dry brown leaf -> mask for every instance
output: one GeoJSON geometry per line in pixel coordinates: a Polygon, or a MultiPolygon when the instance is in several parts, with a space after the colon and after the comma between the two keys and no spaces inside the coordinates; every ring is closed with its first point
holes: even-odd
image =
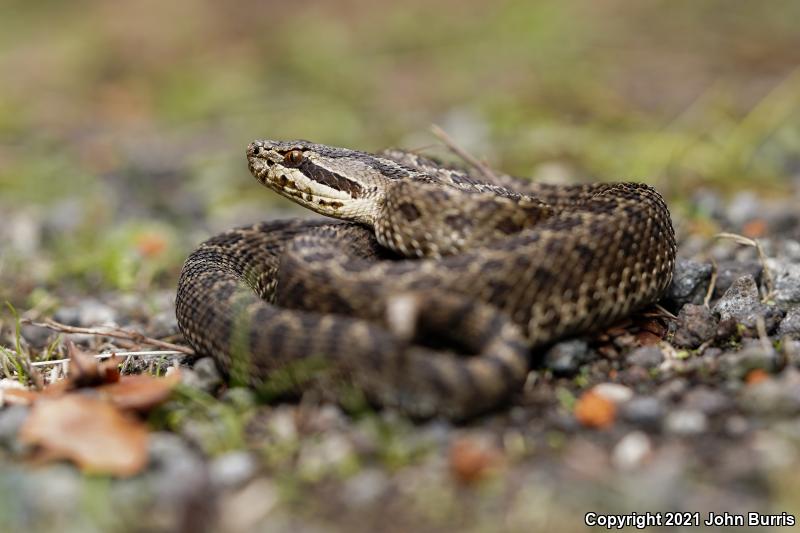
{"type": "Polygon", "coordinates": [[[68,375],[66,382],[62,387],[70,388],[91,387],[106,383],[113,383],[119,379],[119,358],[113,357],[105,362],[101,363],[94,357],[82,351],[72,342],[68,340],[67,345],[68,355],[70,359],[70,363],[68,375]]]}
{"type": "Polygon", "coordinates": [[[145,412],[162,403],[168,399],[174,386],[180,382],[180,372],[174,372],[163,378],[158,378],[148,375],[130,375],[122,376],[118,382],[100,386],[96,389],[116,406],[121,409],[145,412]]]}
{"type": "Polygon", "coordinates": [[[616,412],[616,408],[613,402],[602,396],[592,391],[588,391],[581,396],[576,403],[574,410],[574,414],[577,420],[584,426],[596,428],[606,428],[614,423],[616,412]]]}
{"type": "Polygon", "coordinates": [[[664,323],[660,320],[656,319],[648,319],[640,322],[638,325],[642,330],[647,331],[662,338],[666,334],[668,329],[664,323]]]}
{"type": "Polygon", "coordinates": [[[30,405],[38,399],[40,394],[39,392],[27,389],[9,388],[5,388],[0,391],[0,405],[30,405]]]}
{"type": "Polygon", "coordinates": [[[648,346],[657,344],[661,341],[661,337],[649,331],[641,331],[636,334],[636,339],[637,343],[641,346],[648,346]]]}
{"type": "Polygon", "coordinates": [[[149,436],[146,426],[136,418],[124,414],[108,402],[99,398],[78,394],[70,394],[54,398],[42,398],[34,404],[19,433],[20,441],[41,447],[42,455],[49,459],[69,459],[86,472],[110,474],[120,476],[130,476],[139,472],[147,465],[149,436]]]}

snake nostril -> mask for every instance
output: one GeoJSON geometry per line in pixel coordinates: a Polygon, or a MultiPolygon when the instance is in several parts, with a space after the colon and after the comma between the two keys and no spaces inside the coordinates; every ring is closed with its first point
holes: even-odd
{"type": "Polygon", "coordinates": [[[262,150],[262,146],[260,144],[253,142],[255,143],[251,143],[248,147],[247,153],[248,157],[259,156],[262,150]]]}

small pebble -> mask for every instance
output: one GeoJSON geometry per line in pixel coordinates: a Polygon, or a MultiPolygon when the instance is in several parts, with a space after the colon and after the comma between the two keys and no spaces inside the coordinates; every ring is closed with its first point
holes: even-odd
{"type": "Polygon", "coordinates": [[[29,407],[25,406],[17,405],[15,406],[8,406],[0,409],[0,449],[4,449],[8,450],[14,454],[22,453],[26,447],[17,438],[19,430],[27,418],[29,411],[29,407]]]}
{"type": "Polygon", "coordinates": [[[763,213],[763,207],[762,203],[754,191],[745,190],[738,193],[734,197],[728,204],[726,212],[726,217],[734,226],[739,227],[752,220],[760,218],[763,213]]]}
{"type": "Polygon", "coordinates": [[[761,304],[757,286],[752,276],[746,275],[736,280],[726,291],[714,307],[714,311],[719,315],[721,320],[732,318],[740,322],[760,310],[761,304]]]}
{"type": "Polygon", "coordinates": [[[638,347],[627,355],[627,359],[629,363],[647,368],[653,368],[659,366],[664,360],[664,356],[661,350],[657,345],[638,347]]]}
{"type": "Polygon", "coordinates": [[[793,369],[787,369],[777,378],[770,379],[749,385],[743,389],[738,403],[742,409],[750,413],[759,414],[763,416],[794,416],[800,413],[800,372],[793,369]]]}
{"type": "Polygon", "coordinates": [[[620,404],[630,400],[633,396],[633,392],[630,388],[620,384],[614,383],[600,383],[592,388],[592,392],[616,404],[620,404]]]}
{"type": "Polygon", "coordinates": [[[375,503],[385,493],[389,486],[389,481],[386,473],[379,469],[373,468],[363,470],[346,481],[342,489],[342,496],[349,505],[356,507],[361,507],[375,503]]]}
{"type": "Polygon", "coordinates": [[[294,442],[298,437],[294,414],[294,410],[288,406],[280,406],[273,411],[268,424],[270,434],[279,442],[294,442]]]}
{"type": "Polygon", "coordinates": [[[720,298],[735,281],[744,276],[749,275],[753,277],[757,284],[760,282],[763,269],[760,262],[756,261],[732,261],[728,260],[719,262],[717,266],[717,276],[715,284],[713,298],[720,298]]]}
{"type": "Polygon", "coordinates": [[[773,279],[774,285],[774,290],[772,297],[779,307],[787,309],[800,305],[800,264],[773,259],[768,259],[767,264],[773,279]]]}
{"type": "Polygon", "coordinates": [[[214,393],[223,381],[222,377],[213,359],[209,357],[203,357],[195,362],[192,368],[196,378],[192,385],[201,390],[208,393],[214,393]]]}
{"type": "Polygon", "coordinates": [[[734,415],[727,418],[725,422],[725,430],[729,435],[734,436],[741,436],[745,434],[749,428],[749,424],[746,418],[742,416],[738,415],[734,415]]]}
{"type": "Polygon", "coordinates": [[[733,403],[730,399],[720,392],[705,386],[700,385],[695,387],[686,394],[683,401],[683,407],[690,410],[697,410],[702,412],[707,415],[712,416],[722,413],[731,407],[733,403]]]}
{"type": "Polygon", "coordinates": [[[640,431],[635,431],[626,435],[617,443],[612,452],[612,462],[617,469],[624,470],[633,470],[642,465],[647,458],[652,452],[652,445],[648,436],[644,433],[640,431]]]}
{"type": "Polygon", "coordinates": [[[713,339],[716,333],[718,322],[711,310],[703,305],[687,304],[681,308],[675,327],[675,331],[672,340],[673,344],[678,347],[692,349],[696,348],[708,340],[713,339]]]}
{"type": "Polygon", "coordinates": [[[791,308],[781,322],[777,332],[777,336],[782,337],[787,336],[794,339],[800,339],[800,306],[791,308]]]}
{"type": "Polygon", "coordinates": [[[78,307],[78,318],[79,326],[87,327],[117,323],[117,314],[115,310],[107,305],[95,300],[89,299],[81,302],[78,307]]]}
{"type": "Polygon", "coordinates": [[[742,379],[751,371],[755,369],[764,370],[768,372],[774,372],[779,362],[779,356],[773,349],[765,350],[760,342],[752,341],[737,351],[733,351],[724,353],[717,358],[720,370],[723,374],[732,379],[742,379]]]}
{"type": "MultiPolygon", "coordinates": [[[[150,493],[156,502],[162,502],[171,513],[177,513],[176,521],[184,520],[183,515],[178,511],[192,509],[208,499],[210,492],[207,462],[178,435],[164,432],[155,432],[150,435],[150,465],[146,477],[147,486],[151,489],[150,493]]],[[[135,489],[144,479],[133,477],[130,481],[135,489]]],[[[205,512],[210,513],[210,509],[203,509],[196,514],[197,519],[205,512]]]]}
{"type": "Polygon", "coordinates": [[[633,398],[622,406],[621,411],[621,417],[632,424],[640,426],[649,429],[654,429],[659,427],[666,411],[663,402],[655,397],[647,396],[633,398]]]}
{"type": "Polygon", "coordinates": [[[673,378],[661,385],[656,391],[656,396],[664,401],[670,401],[678,399],[688,390],[689,384],[685,378],[673,378]]]}
{"type": "Polygon", "coordinates": [[[707,429],[708,424],[706,415],[700,411],[694,410],[679,409],[668,414],[664,422],[665,429],[668,433],[685,436],[694,435],[705,432],[707,429]]]}
{"type": "Polygon", "coordinates": [[[302,443],[298,456],[296,469],[299,475],[307,479],[314,480],[318,479],[330,472],[336,472],[340,467],[344,466],[355,458],[355,450],[353,445],[342,433],[330,433],[322,436],[320,441],[307,440],[302,443]]]}
{"type": "Polygon", "coordinates": [[[220,489],[232,489],[241,486],[252,478],[258,470],[258,463],[252,454],[242,451],[232,451],[217,457],[209,464],[209,478],[213,487],[220,489]]]}
{"type": "Polygon", "coordinates": [[[561,376],[569,376],[573,375],[579,371],[580,367],[588,362],[592,359],[587,343],[582,340],[571,340],[560,342],[551,347],[544,356],[543,365],[552,371],[554,375],[561,376]]]}

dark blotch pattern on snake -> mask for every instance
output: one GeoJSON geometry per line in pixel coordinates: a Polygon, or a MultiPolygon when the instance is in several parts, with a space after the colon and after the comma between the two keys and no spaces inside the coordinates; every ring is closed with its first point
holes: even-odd
{"type": "Polygon", "coordinates": [[[315,212],[345,220],[279,220],[230,230],[205,241],[186,261],[179,282],[176,308],[180,330],[198,353],[211,355],[229,376],[255,387],[280,375],[301,389],[305,380],[294,370],[309,361],[321,361],[330,382],[357,387],[374,403],[396,407],[412,415],[464,418],[496,407],[522,388],[534,352],[559,338],[600,328],[658,299],[671,280],[676,249],[670,216],[662,197],[650,186],[633,183],[549,185],[503,176],[484,178],[446,167],[411,153],[391,150],[377,155],[301,141],[255,141],[247,149],[250,170],[261,183],[315,212]]]}

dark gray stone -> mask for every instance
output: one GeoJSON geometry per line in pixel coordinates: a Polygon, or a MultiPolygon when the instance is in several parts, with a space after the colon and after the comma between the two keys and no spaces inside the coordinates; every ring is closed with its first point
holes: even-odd
{"type": "Polygon", "coordinates": [[[751,370],[758,369],[770,372],[775,371],[780,362],[778,354],[773,349],[765,350],[759,342],[753,342],[738,351],[722,353],[718,359],[720,369],[722,373],[732,379],[739,380],[745,377],[751,370]]]}
{"type": "Polygon", "coordinates": [[[672,282],[666,293],[666,299],[672,303],[675,307],[679,308],[688,303],[699,304],[703,302],[707,291],[712,271],[712,265],[709,263],[702,263],[690,260],[679,258],[676,262],[672,282]]]}
{"type": "Polygon", "coordinates": [[[54,314],[54,319],[59,322],[72,326],[87,327],[116,323],[117,319],[117,314],[114,309],[103,303],[93,299],[87,299],[80,302],[77,306],[65,307],[58,309],[54,314]]]}
{"type": "Polygon", "coordinates": [[[682,405],[688,409],[700,411],[710,416],[716,415],[724,412],[732,406],[733,402],[729,398],[719,391],[703,386],[699,386],[687,392],[682,405]]]}
{"type": "Polygon", "coordinates": [[[23,452],[25,447],[19,441],[17,437],[20,428],[27,418],[29,411],[28,406],[8,406],[10,407],[0,408],[0,447],[8,450],[15,454],[23,452]]]}
{"type": "Polygon", "coordinates": [[[223,380],[221,375],[213,359],[209,357],[204,357],[195,362],[193,369],[197,379],[194,385],[202,390],[206,392],[213,393],[222,384],[223,380]]]}
{"type": "Polygon", "coordinates": [[[792,416],[800,414],[800,373],[793,369],[788,369],[778,378],[766,380],[743,388],[739,403],[743,410],[765,416],[792,416]]]}
{"type": "Polygon", "coordinates": [[[772,296],[777,305],[785,309],[789,309],[796,306],[800,305],[800,264],[771,259],[767,263],[774,285],[774,291],[772,296]]]}
{"type": "Polygon", "coordinates": [[[759,317],[764,319],[767,333],[773,332],[777,327],[783,315],[782,311],[774,306],[766,305],[761,302],[759,293],[754,278],[747,274],[734,282],[715,305],[713,311],[719,315],[721,321],[732,319],[746,328],[746,333],[752,337],[756,332],[756,325],[759,317]]]}
{"type": "Polygon", "coordinates": [[[672,401],[682,397],[689,387],[688,381],[684,378],[680,377],[676,377],[662,384],[656,391],[656,395],[660,400],[667,401],[672,401]]]}
{"type": "Polygon", "coordinates": [[[720,261],[717,266],[717,276],[713,296],[715,298],[720,298],[730,287],[736,280],[744,276],[749,275],[753,277],[756,283],[760,283],[762,271],[762,265],[757,261],[728,261],[720,261]]]}
{"type": "Polygon", "coordinates": [[[54,338],[54,333],[49,329],[28,324],[23,324],[21,327],[21,335],[30,345],[39,349],[43,349],[51,342],[51,338],[54,338]]]}
{"type": "Polygon", "coordinates": [[[688,304],[682,307],[678,315],[675,332],[672,339],[673,344],[678,347],[692,349],[696,348],[705,342],[714,338],[718,325],[718,321],[710,309],[702,305],[688,304]]]}
{"type": "Polygon", "coordinates": [[[671,411],[664,420],[664,429],[667,433],[684,436],[696,435],[705,432],[708,428],[708,423],[707,416],[701,411],[690,409],[680,409],[671,411]]]}
{"type": "Polygon", "coordinates": [[[560,342],[551,347],[544,356],[543,363],[544,367],[550,369],[555,375],[562,376],[568,376],[576,374],[581,366],[591,361],[592,355],[586,342],[582,340],[571,340],[560,342]]]}
{"type": "Polygon", "coordinates": [[[651,368],[656,367],[662,363],[664,359],[664,355],[658,346],[653,345],[640,347],[632,351],[627,357],[628,362],[631,364],[647,368],[651,368]]]}
{"type": "Polygon", "coordinates": [[[736,280],[725,292],[718,302],[714,305],[714,311],[719,315],[721,320],[725,320],[729,318],[733,318],[740,322],[744,319],[760,310],[761,306],[759,293],[754,279],[751,275],[746,275],[736,280]]]}
{"type": "Polygon", "coordinates": [[[664,403],[656,397],[648,396],[641,397],[635,397],[621,406],[621,414],[624,420],[636,425],[651,429],[659,428],[666,411],[664,403]]]}
{"type": "Polygon", "coordinates": [[[781,322],[777,332],[778,336],[781,337],[787,336],[794,339],[800,339],[800,306],[791,308],[781,322]]]}

